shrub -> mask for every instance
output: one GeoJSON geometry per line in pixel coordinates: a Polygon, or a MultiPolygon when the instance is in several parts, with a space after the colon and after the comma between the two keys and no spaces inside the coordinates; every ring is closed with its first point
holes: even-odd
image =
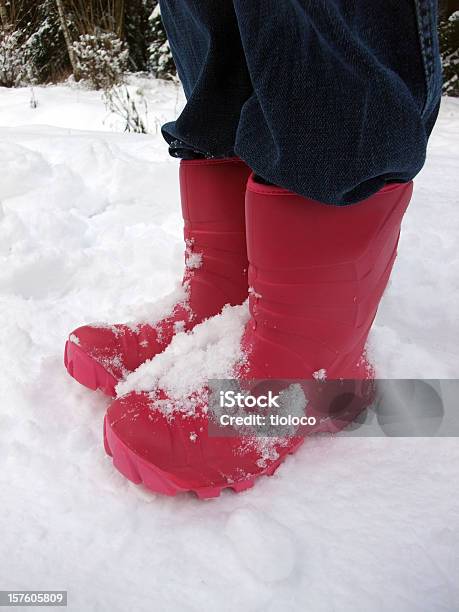
{"type": "Polygon", "coordinates": [[[31,48],[29,39],[26,39],[23,32],[19,30],[10,32],[4,31],[0,33],[0,85],[6,87],[14,87],[32,83],[36,80],[36,71],[31,54],[31,48]]]}
{"type": "Polygon", "coordinates": [[[102,89],[107,90],[116,85],[121,83],[128,64],[129,55],[125,43],[121,40],[112,32],[107,32],[100,30],[96,30],[94,34],[82,34],[77,41],[73,43],[73,48],[75,55],[78,69],[79,77],[88,82],[89,85],[97,89],[102,89]]]}
{"type": "Polygon", "coordinates": [[[459,97],[459,10],[446,19],[440,22],[439,27],[439,32],[440,44],[443,68],[443,93],[452,96],[459,97]]]}
{"type": "Polygon", "coordinates": [[[175,65],[172,56],[169,44],[164,27],[161,20],[160,8],[158,4],[152,13],[150,17],[151,26],[152,30],[151,34],[153,42],[149,46],[149,60],[148,64],[149,70],[153,73],[155,77],[165,79],[172,79],[176,73],[175,65]]]}

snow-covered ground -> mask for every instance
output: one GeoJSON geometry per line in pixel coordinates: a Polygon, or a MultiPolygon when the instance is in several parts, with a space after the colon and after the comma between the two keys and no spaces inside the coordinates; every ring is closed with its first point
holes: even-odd
{"type": "MultiPolygon", "coordinates": [[[[176,113],[184,99],[176,85],[143,81],[152,136],[122,134],[122,122],[108,115],[97,93],[67,86],[39,88],[34,92],[39,107],[31,109],[29,89],[0,91],[0,589],[68,589],[71,611],[238,610],[256,611],[451,612],[459,609],[459,495],[459,444],[457,439],[320,438],[310,440],[271,477],[260,480],[254,489],[239,495],[225,492],[215,501],[203,502],[186,495],[173,499],[153,495],[127,482],[114,470],[102,447],[102,419],[109,399],[82,388],[66,375],[61,358],[67,332],[88,321],[121,321],[149,313],[149,305],[172,290],[183,272],[176,161],[170,159],[156,127],[176,113]]],[[[430,145],[428,162],[416,182],[414,199],[405,221],[399,259],[371,336],[371,350],[382,377],[459,378],[459,277],[457,171],[459,160],[459,101],[445,100],[430,145]]]]}

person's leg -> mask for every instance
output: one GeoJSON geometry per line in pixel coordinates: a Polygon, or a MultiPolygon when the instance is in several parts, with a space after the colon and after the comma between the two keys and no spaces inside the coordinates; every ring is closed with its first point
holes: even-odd
{"type": "Polygon", "coordinates": [[[432,0],[386,0],[382,3],[363,0],[262,0],[256,1],[234,0],[235,7],[247,62],[255,93],[242,109],[235,150],[260,176],[275,184],[321,202],[341,205],[362,200],[388,183],[410,181],[424,164],[427,140],[435,119],[441,92],[441,75],[436,28],[436,2],[432,0]]]}
{"type": "Polygon", "coordinates": [[[253,92],[232,0],[161,0],[161,13],[177,68],[187,99],[187,104],[177,120],[163,126],[163,134],[170,146],[171,155],[185,158],[187,149],[207,157],[228,157],[234,154],[234,146],[241,109],[253,92]]]}
{"type": "Polygon", "coordinates": [[[436,117],[441,90],[441,72],[436,31],[436,4],[434,0],[390,0],[375,3],[364,0],[227,0],[216,3],[210,0],[162,0],[163,18],[188,102],[179,119],[164,126],[164,134],[169,143],[177,140],[208,156],[225,156],[234,151],[264,180],[321,202],[342,205],[362,200],[392,181],[408,182],[417,174],[424,163],[427,140],[436,117]]]}
{"type": "MultiPolygon", "coordinates": [[[[427,139],[437,112],[439,85],[432,14],[420,12],[416,21],[415,3],[410,0],[379,2],[329,0],[233,0],[254,91],[242,106],[233,150],[271,186],[249,179],[246,197],[246,228],[250,287],[250,314],[240,346],[241,363],[234,363],[234,373],[244,389],[248,379],[300,381],[309,414],[317,415],[317,430],[343,428],[357,412],[346,406],[337,419],[333,408],[343,392],[333,395],[312,392],[316,378],[333,380],[352,379],[363,401],[355,405],[360,411],[370,399],[372,372],[365,361],[365,343],[394,263],[402,219],[411,197],[413,177],[423,164],[427,139]]],[[[189,397],[169,397],[159,388],[150,393],[132,393],[111,404],[105,419],[106,448],[118,469],[129,478],[167,495],[191,489],[201,497],[216,496],[227,486],[239,491],[251,486],[256,476],[272,473],[287,454],[299,446],[298,436],[256,445],[238,437],[213,438],[208,434],[209,416],[205,389],[198,389],[189,397]],[[166,398],[167,409],[180,417],[172,419],[161,409],[166,398]]],[[[207,132],[201,119],[204,109],[195,108],[201,146],[193,135],[193,114],[189,105],[181,116],[180,130],[173,135],[199,151],[211,151],[215,128],[207,132]]],[[[217,100],[212,78],[205,96],[198,78],[196,99],[217,100]]],[[[201,76],[217,59],[209,55],[202,55],[201,76]]],[[[190,102],[195,90],[188,90],[190,102]]]]}
{"type": "Polygon", "coordinates": [[[252,91],[241,43],[232,1],[221,1],[217,12],[213,0],[188,0],[181,2],[167,0],[162,3],[163,17],[166,21],[175,57],[189,102],[181,116],[176,122],[164,127],[164,133],[170,144],[171,155],[182,158],[180,169],[181,196],[186,245],[186,262],[182,294],[163,318],[154,322],[108,325],[85,325],[71,332],[65,348],[64,362],[70,375],[82,384],[92,389],[101,389],[109,395],[115,396],[115,386],[124,376],[165,349],[177,331],[189,330],[205,319],[219,313],[225,304],[241,304],[248,296],[244,211],[245,189],[250,170],[244,162],[234,157],[233,148],[241,107],[252,91]]]}

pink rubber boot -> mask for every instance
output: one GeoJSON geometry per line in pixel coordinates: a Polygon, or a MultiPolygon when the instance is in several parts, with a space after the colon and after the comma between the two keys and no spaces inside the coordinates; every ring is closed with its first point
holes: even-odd
{"type": "MultiPolygon", "coordinates": [[[[363,384],[372,374],[364,355],[365,344],[395,259],[402,218],[411,198],[412,184],[392,184],[365,201],[348,207],[327,206],[281,189],[259,184],[249,179],[246,200],[246,219],[250,291],[250,319],[246,326],[240,353],[245,355],[244,366],[234,364],[238,379],[302,379],[303,388],[308,390],[316,378],[355,379],[363,384]]],[[[216,497],[224,487],[240,491],[251,487],[258,476],[273,473],[286,456],[297,449],[304,437],[248,439],[243,437],[212,437],[208,435],[209,417],[207,413],[206,390],[199,390],[192,398],[168,399],[160,389],[150,393],[130,394],[115,401],[108,410],[105,421],[105,440],[107,452],[112,455],[115,467],[134,483],[142,482],[152,490],[170,495],[191,490],[201,497],[216,497]],[[173,406],[175,419],[163,411],[163,405],[173,406]]],[[[317,414],[317,426],[309,431],[336,431],[348,424],[349,420],[320,419],[323,413],[312,401],[310,415],[317,414]]]]}
{"type": "Polygon", "coordinates": [[[72,332],[66,344],[64,361],[68,371],[78,382],[94,390],[99,388],[108,395],[115,396],[115,385],[127,374],[165,349],[177,331],[187,331],[207,318],[219,313],[225,304],[238,305],[247,299],[247,274],[248,264],[246,250],[244,206],[245,190],[250,171],[243,161],[234,159],[182,161],[180,167],[180,184],[186,248],[185,255],[185,272],[183,280],[184,300],[176,304],[168,316],[154,324],[99,326],[83,326],[72,332]]]}

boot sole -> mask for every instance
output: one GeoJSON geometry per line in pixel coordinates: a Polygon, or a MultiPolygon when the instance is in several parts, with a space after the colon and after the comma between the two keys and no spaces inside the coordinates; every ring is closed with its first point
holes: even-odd
{"type": "MultiPolygon", "coordinates": [[[[174,497],[179,493],[192,492],[201,500],[219,497],[223,489],[231,489],[238,494],[253,487],[256,480],[262,476],[272,476],[287,457],[295,453],[303,443],[305,438],[300,440],[275,462],[266,469],[247,479],[231,483],[225,483],[209,487],[197,488],[188,486],[185,482],[181,482],[175,477],[139,456],[121,440],[110,426],[106,416],[104,422],[104,447],[106,452],[112,459],[114,467],[126,478],[136,485],[143,485],[152,492],[174,497]]],[[[351,424],[360,412],[348,421],[338,422],[328,419],[322,422],[312,431],[310,435],[325,434],[334,434],[338,433],[351,424]]]]}
{"type": "Polygon", "coordinates": [[[139,456],[133,451],[118,437],[109,424],[106,417],[104,423],[104,445],[106,453],[112,458],[113,465],[122,475],[135,484],[144,486],[152,492],[174,497],[179,493],[190,492],[195,493],[199,499],[207,499],[219,497],[223,489],[232,489],[237,494],[253,487],[257,479],[262,476],[272,476],[288,455],[295,453],[305,440],[301,440],[277,461],[253,477],[233,483],[226,483],[209,487],[197,488],[189,487],[185,483],[181,483],[171,475],[139,456]]]}
{"type": "Polygon", "coordinates": [[[64,364],[69,374],[80,384],[94,391],[99,389],[105,394],[113,398],[116,394],[115,388],[119,381],[111,374],[73,342],[67,341],[65,346],[64,357],[64,364]]]}

